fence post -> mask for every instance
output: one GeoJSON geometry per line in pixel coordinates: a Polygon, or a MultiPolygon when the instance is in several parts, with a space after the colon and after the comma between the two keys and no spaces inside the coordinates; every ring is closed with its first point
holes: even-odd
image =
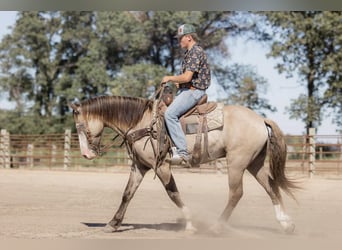
{"type": "Polygon", "coordinates": [[[3,168],[10,168],[10,161],[11,163],[10,156],[10,138],[9,134],[6,129],[1,129],[0,144],[0,152],[2,161],[1,166],[2,164],[3,168]]]}
{"type": "Polygon", "coordinates": [[[51,147],[51,161],[50,159],[51,164],[49,164],[54,166],[56,162],[57,147],[56,144],[52,144],[51,147]]]}
{"type": "Polygon", "coordinates": [[[28,144],[27,147],[27,162],[30,168],[33,168],[34,164],[34,156],[33,158],[34,152],[34,145],[32,144],[28,144]]]}
{"type": "Polygon", "coordinates": [[[301,166],[304,171],[304,169],[307,157],[307,135],[305,135],[304,137],[303,135],[302,150],[302,157],[301,166]]]}
{"type": "Polygon", "coordinates": [[[70,158],[71,140],[71,131],[70,129],[66,129],[65,131],[64,140],[64,169],[67,169],[70,165],[70,158]]]}
{"type": "Polygon", "coordinates": [[[339,176],[340,173],[340,166],[342,162],[342,145],[340,139],[341,137],[342,139],[342,134],[338,136],[337,141],[337,145],[339,145],[339,149],[338,147],[339,151],[337,153],[337,172],[339,176]]]}
{"type": "Polygon", "coordinates": [[[315,172],[315,160],[316,156],[315,147],[315,128],[309,128],[309,174],[310,178],[313,177],[313,176],[315,172]]]}

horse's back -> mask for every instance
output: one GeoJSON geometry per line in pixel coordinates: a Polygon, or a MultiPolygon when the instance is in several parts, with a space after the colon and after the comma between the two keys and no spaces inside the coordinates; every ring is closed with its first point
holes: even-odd
{"type": "Polygon", "coordinates": [[[226,105],[224,109],[225,114],[224,114],[230,121],[235,120],[243,123],[245,122],[249,122],[264,123],[264,118],[258,114],[254,111],[246,107],[238,105],[226,105]]]}
{"type": "Polygon", "coordinates": [[[245,145],[256,144],[263,144],[267,140],[268,134],[266,126],[264,122],[264,118],[251,109],[242,106],[234,105],[227,105],[224,109],[224,131],[226,139],[230,142],[232,142],[228,144],[236,143],[240,143],[245,145]]]}

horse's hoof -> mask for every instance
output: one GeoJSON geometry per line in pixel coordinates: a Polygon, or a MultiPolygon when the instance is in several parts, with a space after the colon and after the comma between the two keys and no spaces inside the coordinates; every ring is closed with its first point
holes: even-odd
{"type": "Polygon", "coordinates": [[[192,225],[187,225],[185,229],[185,232],[189,234],[195,234],[197,232],[197,228],[196,228],[192,225]]]}
{"type": "Polygon", "coordinates": [[[222,234],[223,230],[223,226],[222,223],[219,223],[215,224],[209,228],[209,232],[214,235],[218,235],[222,234]]]}
{"type": "Polygon", "coordinates": [[[291,221],[281,221],[280,223],[283,228],[285,232],[285,233],[290,234],[294,233],[295,229],[295,224],[291,221]]]}
{"type": "Polygon", "coordinates": [[[112,233],[117,231],[117,228],[115,227],[113,227],[109,224],[107,224],[104,228],[104,232],[107,233],[112,233]]]}

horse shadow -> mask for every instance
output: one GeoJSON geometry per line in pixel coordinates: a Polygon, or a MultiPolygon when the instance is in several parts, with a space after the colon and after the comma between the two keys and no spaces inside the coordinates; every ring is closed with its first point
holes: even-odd
{"type": "MultiPolygon", "coordinates": [[[[259,226],[235,225],[234,226],[226,225],[221,232],[212,231],[210,226],[204,223],[195,223],[197,229],[196,234],[214,237],[222,237],[253,238],[262,238],[270,234],[274,236],[283,234],[280,229],[259,226]]],[[[172,232],[180,232],[185,230],[186,223],[181,220],[173,223],[159,223],[155,224],[137,223],[123,223],[117,231],[117,233],[130,231],[147,229],[152,230],[160,230],[172,232]]],[[[106,228],[107,223],[80,222],[84,225],[90,228],[106,228]]]]}
{"type": "MultiPolygon", "coordinates": [[[[134,230],[145,229],[157,230],[172,231],[176,232],[184,230],[185,224],[181,222],[177,222],[173,223],[160,223],[156,224],[134,223],[123,223],[120,227],[116,232],[122,232],[134,230]]],[[[108,224],[106,223],[98,223],[82,222],[80,223],[90,228],[103,228],[108,224]]]]}

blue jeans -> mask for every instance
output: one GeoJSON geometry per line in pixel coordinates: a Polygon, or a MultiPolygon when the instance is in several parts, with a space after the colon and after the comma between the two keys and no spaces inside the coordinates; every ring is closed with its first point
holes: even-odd
{"type": "Polygon", "coordinates": [[[170,105],[166,110],[165,115],[165,122],[170,136],[177,149],[178,155],[188,155],[187,145],[186,138],[179,121],[179,118],[190,109],[195,106],[205,93],[205,90],[196,89],[194,90],[184,88],[177,91],[176,97],[170,105]]]}

